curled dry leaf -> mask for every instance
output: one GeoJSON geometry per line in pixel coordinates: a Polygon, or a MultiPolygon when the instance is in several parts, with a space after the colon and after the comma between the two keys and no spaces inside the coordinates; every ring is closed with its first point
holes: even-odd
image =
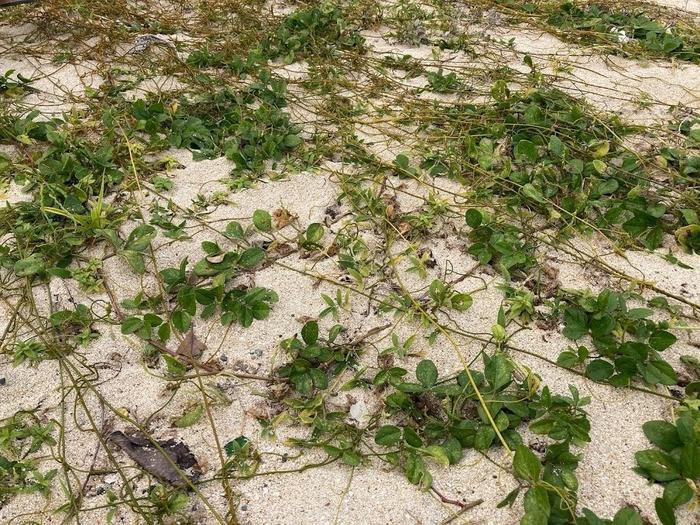
{"type": "Polygon", "coordinates": [[[140,466],[150,474],[174,486],[187,486],[187,480],[195,480],[201,473],[201,469],[196,459],[186,444],[174,440],[160,441],[156,442],[163,452],[154,446],[154,442],[141,434],[129,436],[120,431],[115,431],[108,436],[108,440],[115,444],[140,466]]]}
{"type": "Polygon", "coordinates": [[[271,243],[268,249],[268,254],[273,253],[273,252],[280,257],[285,257],[289,255],[295,251],[294,247],[288,243],[275,241],[271,243]]]}
{"type": "Polygon", "coordinates": [[[276,210],[272,214],[277,229],[281,229],[288,225],[292,220],[296,219],[296,215],[291,213],[286,208],[280,208],[276,210]]]}

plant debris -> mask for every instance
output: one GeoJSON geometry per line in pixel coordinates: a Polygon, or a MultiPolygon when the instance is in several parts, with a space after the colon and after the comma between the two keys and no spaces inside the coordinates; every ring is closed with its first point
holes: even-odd
{"type": "Polygon", "coordinates": [[[161,480],[177,487],[187,486],[201,475],[201,469],[195,457],[186,444],[171,439],[164,441],[156,441],[157,447],[152,440],[142,434],[127,435],[120,431],[115,431],[108,436],[108,440],[115,444],[140,466],[149,473],[161,480]]]}

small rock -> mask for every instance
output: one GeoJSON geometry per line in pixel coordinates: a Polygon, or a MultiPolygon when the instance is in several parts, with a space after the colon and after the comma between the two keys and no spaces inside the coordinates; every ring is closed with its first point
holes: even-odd
{"type": "Polygon", "coordinates": [[[118,477],[116,474],[107,474],[104,479],[105,483],[112,485],[113,484],[117,481],[118,477]]]}
{"type": "Polygon", "coordinates": [[[356,422],[362,427],[369,421],[370,415],[366,403],[361,399],[351,405],[349,412],[350,418],[356,422]]]}
{"type": "Polygon", "coordinates": [[[6,384],[6,378],[4,377],[0,377],[0,386],[5,386],[6,384]]]}

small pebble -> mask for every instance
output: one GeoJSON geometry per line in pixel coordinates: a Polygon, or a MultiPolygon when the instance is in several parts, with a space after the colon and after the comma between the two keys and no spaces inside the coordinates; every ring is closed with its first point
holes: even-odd
{"type": "Polygon", "coordinates": [[[0,386],[4,386],[6,383],[6,378],[4,377],[0,377],[0,386]]]}
{"type": "Polygon", "coordinates": [[[115,474],[107,474],[104,479],[105,483],[110,484],[114,484],[117,480],[117,475],[115,474]]]}

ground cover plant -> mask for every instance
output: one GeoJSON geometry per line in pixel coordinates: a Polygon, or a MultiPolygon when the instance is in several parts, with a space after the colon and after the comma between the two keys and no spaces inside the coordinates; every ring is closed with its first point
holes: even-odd
{"type": "Polygon", "coordinates": [[[700,78],[700,33],[692,13],[646,4],[498,0],[473,2],[332,0],[292,2],[92,2],[51,0],[0,12],[0,392],[7,401],[0,415],[0,522],[79,523],[446,523],[597,524],[695,523],[700,502],[700,362],[698,334],[700,242],[700,118],[692,93],[645,88],[649,60],[675,83],[700,78]],[[619,82],[638,87],[637,97],[609,87],[604,105],[587,66],[539,51],[528,34],[545,31],[604,64],[613,54],[631,63],[619,82]]]}
{"type": "Polygon", "coordinates": [[[696,26],[677,23],[671,19],[672,13],[660,9],[652,4],[642,4],[609,5],[592,3],[560,2],[520,2],[513,0],[503,0],[498,2],[503,6],[535,17],[547,27],[566,38],[590,45],[604,46],[622,54],[633,53],[632,49],[637,49],[652,57],[674,58],[682,61],[697,62],[700,58],[700,48],[696,26]]]}

